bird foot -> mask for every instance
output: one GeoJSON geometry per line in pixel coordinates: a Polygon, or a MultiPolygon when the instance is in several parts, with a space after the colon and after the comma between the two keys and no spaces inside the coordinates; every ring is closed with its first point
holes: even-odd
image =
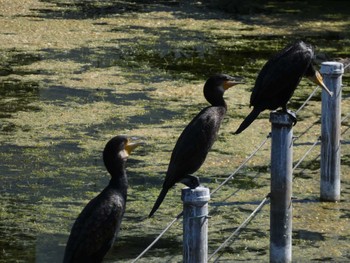
{"type": "Polygon", "coordinates": [[[181,182],[192,189],[194,189],[198,187],[199,185],[200,187],[200,182],[198,177],[196,176],[191,175],[187,175],[184,179],[181,180],[181,182]]]}
{"type": "Polygon", "coordinates": [[[288,114],[292,120],[293,121],[293,125],[294,127],[297,123],[297,120],[296,113],[290,110],[286,109],[281,109],[283,110],[278,110],[278,112],[283,112],[288,114]]]}

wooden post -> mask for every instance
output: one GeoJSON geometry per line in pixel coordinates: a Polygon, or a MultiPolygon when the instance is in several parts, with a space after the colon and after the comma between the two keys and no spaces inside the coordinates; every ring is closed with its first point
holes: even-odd
{"type": "Polygon", "coordinates": [[[184,216],[183,221],[183,263],[206,263],[208,255],[208,202],[210,199],[210,194],[209,189],[201,186],[194,189],[186,188],[182,189],[182,195],[184,216]]]}
{"type": "Polygon", "coordinates": [[[293,122],[290,116],[286,113],[274,111],[270,115],[270,121],[272,124],[272,133],[271,137],[272,142],[271,151],[271,187],[270,198],[271,202],[270,207],[270,262],[274,263],[291,262],[292,254],[292,203],[291,199],[292,195],[292,171],[293,149],[292,134],[293,136],[292,126],[293,122]]]}
{"type": "Polygon", "coordinates": [[[320,199],[323,201],[338,201],[340,198],[340,139],[341,117],[341,96],[342,92],[341,90],[342,74],[344,73],[343,64],[336,62],[323,62],[320,71],[324,78],[324,83],[333,93],[333,97],[330,97],[326,92],[322,91],[322,107],[321,130],[321,169],[320,192],[320,199]]]}

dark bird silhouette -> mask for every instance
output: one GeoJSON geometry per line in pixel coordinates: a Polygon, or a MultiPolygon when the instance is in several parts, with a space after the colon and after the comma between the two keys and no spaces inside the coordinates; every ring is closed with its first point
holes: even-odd
{"type": "Polygon", "coordinates": [[[225,101],[223,97],[225,90],[237,84],[241,83],[242,78],[237,78],[222,74],[218,74],[211,77],[207,80],[204,86],[204,96],[211,106],[205,108],[199,112],[183,131],[177,141],[172,153],[165,179],[160,193],[149,215],[150,218],[161,204],[170,188],[177,182],[181,182],[191,188],[195,188],[200,185],[198,177],[190,175],[197,171],[203,163],[216,138],[221,123],[225,115],[227,108],[225,101]]]}
{"type": "Polygon", "coordinates": [[[287,109],[287,104],[302,78],[304,76],[323,88],[332,96],[332,94],[325,85],[319,72],[315,70],[312,64],[314,53],[311,46],[301,41],[298,41],[293,44],[285,48],[280,52],[271,58],[263,67],[258,76],[250,98],[250,106],[254,106],[251,112],[245,119],[235,133],[238,134],[244,130],[257,118],[260,113],[266,109],[275,110],[280,107],[282,107],[282,111],[289,113],[296,124],[296,118],[295,114],[287,109]]]}
{"type": "Polygon", "coordinates": [[[109,141],[106,145],[103,152],[103,160],[106,167],[112,178],[106,188],[86,205],[76,220],[72,228],[67,244],[63,262],[66,263],[90,263],[94,263],[101,262],[106,254],[113,244],[118,234],[125,209],[127,194],[128,183],[125,168],[126,162],[129,155],[132,150],[142,143],[140,142],[131,142],[131,139],[124,136],[116,136],[109,141]]]}

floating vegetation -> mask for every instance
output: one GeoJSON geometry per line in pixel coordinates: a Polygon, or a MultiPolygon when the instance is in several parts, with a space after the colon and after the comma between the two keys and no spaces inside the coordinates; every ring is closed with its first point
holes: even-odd
{"type": "MultiPolygon", "coordinates": [[[[323,1],[306,5],[303,1],[276,3],[262,1],[263,7],[246,5],[240,13],[225,13],[208,7],[208,1],[118,1],[81,1],[49,0],[7,1],[0,8],[1,38],[0,61],[0,206],[0,262],[60,262],[71,225],[83,206],[106,186],[109,177],[103,166],[101,153],[106,141],[118,134],[145,137],[148,144],[133,154],[128,162],[129,192],[127,208],[119,241],[106,258],[106,262],[131,261],[143,250],[181,209],[180,196],[182,185],[177,185],[167,198],[157,217],[146,219],[162,183],[172,149],[181,131],[200,109],[208,105],[202,95],[204,80],[212,73],[221,72],[245,77],[246,84],[232,89],[225,94],[228,110],[217,140],[205,163],[198,172],[204,184],[212,190],[233,172],[266,136],[269,129],[268,114],[263,114],[256,122],[255,129],[248,130],[244,138],[231,135],[248,111],[249,92],[261,67],[272,54],[291,41],[302,38],[316,46],[316,65],[327,59],[346,60],[350,52],[348,10],[343,6],[346,1],[323,1]]],[[[335,204],[318,203],[319,184],[318,180],[319,163],[316,149],[301,166],[294,181],[294,195],[304,201],[293,203],[293,261],[311,260],[344,261],[349,260],[349,184],[349,151],[346,144],[342,148],[342,202],[335,204]]],[[[254,208],[257,201],[269,192],[269,148],[265,147],[231,183],[211,199],[212,217],[209,224],[209,250],[213,251],[231,231],[237,227],[254,208]]],[[[269,216],[266,207],[236,243],[227,248],[222,256],[223,261],[266,261],[268,250],[269,216]]],[[[177,225],[140,262],[181,261],[181,225],[177,225]]],[[[320,115],[320,97],[318,93],[308,104],[308,110],[298,114],[299,123],[293,128],[296,135],[302,133],[310,123],[317,123],[320,115]]],[[[296,109],[314,88],[304,79],[292,98],[290,108],[296,109]]],[[[304,154],[305,146],[319,136],[319,126],[315,125],[294,150],[295,161],[304,154]]],[[[344,75],[344,98],[349,97],[349,76],[344,75]]],[[[344,115],[350,110],[349,102],[345,100],[342,106],[344,115]]],[[[342,139],[347,142],[350,137],[345,133],[342,139]]]]}

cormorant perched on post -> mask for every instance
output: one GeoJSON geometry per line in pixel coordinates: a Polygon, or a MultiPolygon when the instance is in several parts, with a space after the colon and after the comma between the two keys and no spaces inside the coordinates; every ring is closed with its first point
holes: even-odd
{"type": "Polygon", "coordinates": [[[237,84],[242,83],[241,78],[237,78],[222,74],[211,76],[206,82],[203,89],[205,98],[212,105],[203,109],[187,126],[179,137],[173,150],[164,182],[160,193],[149,216],[150,218],[159,207],[166,195],[169,189],[177,182],[181,182],[191,188],[195,188],[200,185],[198,177],[190,175],[197,171],[201,166],[205,160],[208,152],[211,148],[216,138],[219,128],[227,109],[227,106],[223,97],[225,91],[229,88],[237,84]]]}
{"type": "Polygon", "coordinates": [[[301,41],[298,41],[293,44],[285,48],[280,52],[271,58],[263,67],[258,76],[250,98],[250,106],[254,106],[251,112],[245,119],[235,133],[238,134],[247,128],[258,116],[264,109],[275,110],[280,107],[282,107],[282,111],[289,113],[296,123],[296,117],[294,113],[287,110],[287,104],[302,78],[304,76],[323,88],[332,96],[332,94],[325,85],[319,72],[315,70],[312,64],[314,53],[311,46],[301,41]]]}
{"type": "Polygon", "coordinates": [[[109,141],[106,145],[103,152],[103,160],[106,167],[112,178],[106,188],[97,196],[88,203],[77,218],[72,228],[65,251],[64,259],[63,263],[93,263],[102,262],[105,255],[111,247],[118,234],[125,209],[127,194],[128,183],[125,168],[126,162],[129,155],[132,150],[142,143],[138,142],[132,143],[130,139],[125,136],[116,136],[109,141]]]}

